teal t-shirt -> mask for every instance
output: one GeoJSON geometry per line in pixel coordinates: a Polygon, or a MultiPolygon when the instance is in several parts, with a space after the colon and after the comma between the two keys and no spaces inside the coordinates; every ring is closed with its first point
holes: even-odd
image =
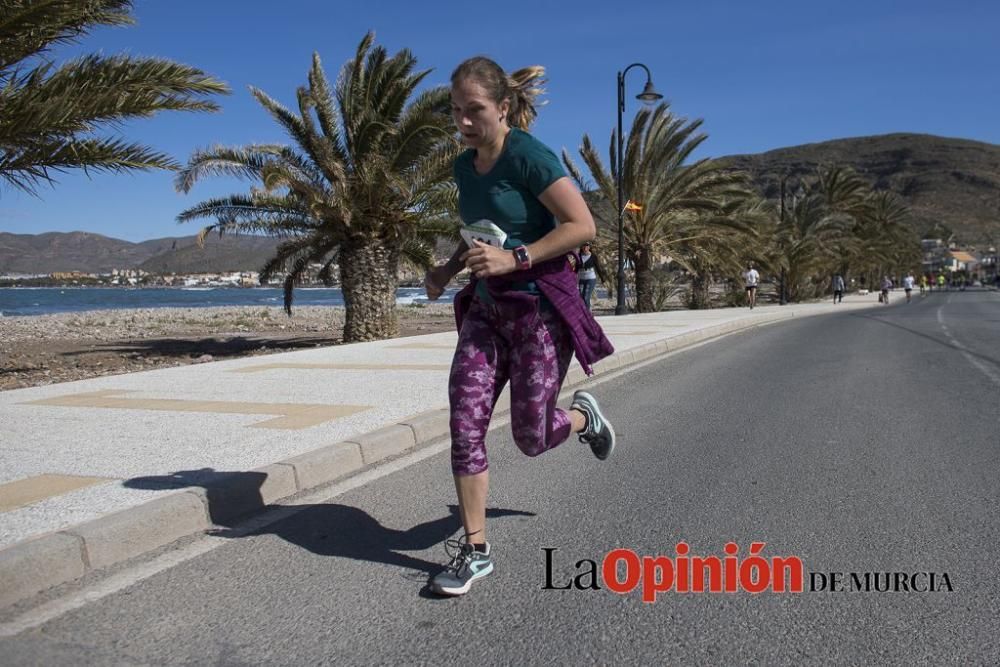
{"type": "Polygon", "coordinates": [[[459,191],[459,212],[464,224],[470,224],[485,219],[493,222],[508,234],[504,248],[511,249],[537,241],[557,226],[554,216],[538,199],[539,195],[566,173],[553,151],[531,135],[517,128],[511,128],[503,151],[491,170],[485,174],[477,174],[474,165],[475,149],[464,151],[456,160],[454,166],[454,175],[459,191]]]}

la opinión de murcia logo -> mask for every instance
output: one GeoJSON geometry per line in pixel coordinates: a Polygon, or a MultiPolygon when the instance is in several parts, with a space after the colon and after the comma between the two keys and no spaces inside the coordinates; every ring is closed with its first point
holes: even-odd
{"type": "Polygon", "coordinates": [[[573,575],[555,571],[558,548],[544,547],[545,575],[544,590],[608,590],[625,596],[639,589],[643,602],[653,603],[661,593],[736,593],[742,591],[757,594],[768,591],[776,593],[829,592],[924,592],[953,591],[948,573],[920,572],[810,572],[807,590],[804,563],[798,556],[775,556],[768,558],[762,555],[766,542],[752,542],[746,556],[741,558],[739,546],[734,542],[725,543],[723,557],[691,555],[689,545],[684,541],[676,543],[674,556],[640,556],[630,549],[620,548],[609,551],[600,562],[590,559],[576,560],[573,575]]]}

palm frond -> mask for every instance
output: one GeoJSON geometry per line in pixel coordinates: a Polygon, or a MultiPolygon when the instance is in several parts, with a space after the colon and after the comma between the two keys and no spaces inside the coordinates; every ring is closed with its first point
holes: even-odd
{"type": "Polygon", "coordinates": [[[133,24],[134,20],[130,14],[133,4],[132,0],[48,0],[42,1],[16,0],[3,0],[0,5],[0,70],[4,70],[21,61],[41,54],[58,45],[77,42],[98,26],[120,26],[133,24]]]}
{"type": "Polygon", "coordinates": [[[101,172],[121,173],[128,170],[175,169],[177,164],[166,154],[154,151],[142,145],[111,139],[83,139],[79,140],[54,140],[34,142],[30,145],[17,147],[12,150],[0,151],[0,179],[15,188],[31,194],[36,194],[37,185],[43,182],[51,183],[54,179],[51,172],[61,172],[76,168],[101,172]]]}
{"type": "Polygon", "coordinates": [[[208,149],[197,149],[192,155],[187,165],[179,171],[174,183],[176,191],[188,193],[198,180],[211,176],[222,176],[253,180],[260,179],[265,167],[277,158],[288,159],[287,149],[283,146],[271,144],[258,144],[239,147],[216,146],[208,149]]]}
{"type": "Polygon", "coordinates": [[[53,172],[75,169],[110,171],[177,167],[169,157],[151,148],[124,140],[88,136],[102,129],[119,127],[126,120],[149,117],[164,111],[217,111],[220,107],[209,97],[230,92],[227,86],[196,68],[163,59],[124,56],[83,55],[59,65],[36,58],[55,45],[74,42],[98,25],[123,25],[131,23],[131,0],[0,0],[0,161],[4,162],[0,182],[34,194],[39,183],[53,183],[53,172]]]}

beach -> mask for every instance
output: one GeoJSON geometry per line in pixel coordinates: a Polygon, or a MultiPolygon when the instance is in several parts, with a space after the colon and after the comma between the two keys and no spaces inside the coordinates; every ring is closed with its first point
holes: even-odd
{"type": "MultiPolygon", "coordinates": [[[[291,318],[278,306],[226,306],[217,307],[117,309],[0,318],[0,391],[152,369],[340,344],[345,310],[335,306],[295,306],[291,318]]],[[[406,305],[397,307],[401,337],[452,330],[455,325],[452,304],[406,305]]]]}

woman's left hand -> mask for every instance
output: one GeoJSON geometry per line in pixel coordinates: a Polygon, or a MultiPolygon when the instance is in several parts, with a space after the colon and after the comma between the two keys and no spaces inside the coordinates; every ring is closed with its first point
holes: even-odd
{"type": "Polygon", "coordinates": [[[503,275],[517,270],[518,266],[513,254],[511,251],[499,249],[479,241],[474,241],[475,246],[463,254],[460,259],[477,279],[503,275]]]}

